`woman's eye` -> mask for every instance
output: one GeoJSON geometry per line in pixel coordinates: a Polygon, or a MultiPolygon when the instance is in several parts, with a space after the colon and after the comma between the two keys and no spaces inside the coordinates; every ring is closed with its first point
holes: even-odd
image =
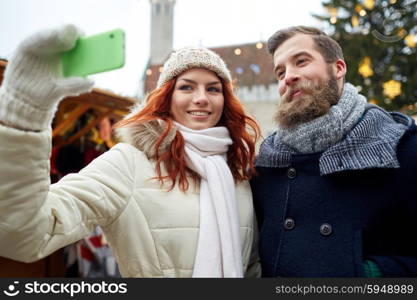
{"type": "Polygon", "coordinates": [[[223,91],[219,88],[217,87],[210,87],[207,89],[209,92],[220,93],[223,91]]]}
{"type": "Polygon", "coordinates": [[[281,71],[277,73],[277,77],[279,80],[282,79],[282,78],[285,73],[284,71],[281,71]]]}
{"type": "Polygon", "coordinates": [[[183,85],[178,88],[181,90],[191,90],[192,89],[191,85],[183,85]]]}

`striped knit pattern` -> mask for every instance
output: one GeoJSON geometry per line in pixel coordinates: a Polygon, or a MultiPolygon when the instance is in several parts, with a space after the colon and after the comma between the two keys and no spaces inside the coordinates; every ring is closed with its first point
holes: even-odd
{"type": "MultiPolygon", "coordinates": [[[[413,122],[411,118],[400,113],[389,113],[379,107],[372,105],[367,105],[365,113],[359,122],[347,135],[343,140],[323,152],[320,158],[320,169],[321,175],[350,170],[356,170],[372,168],[399,168],[399,163],[396,156],[397,145],[407,129],[413,122]]],[[[261,167],[287,167],[291,165],[291,158],[296,152],[288,147],[275,141],[275,132],[265,140],[261,146],[259,155],[256,161],[256,166],[261,167]]]]}
{"type": "Polygon", "coordinates": [[[262,143],[260,148],[260,152],[256,159],[255,163],[257,167],[286,167],[290,166],[291,162],[291,157],[294,152],[291,148],[283,144],[275,144],[276,139],[275,138],[276,133],[274,133],[267,137],[262,143]]]}
{"type": "Polygon", "coordinates": [[[2,87],[0,90],[0,121],[5,125],[22,129],[43,130],[49,128],[56,111],[58,103],[56,103],[47,109],[34,106],[29,100],[26,100],[24,96],[15,96],[16,93],[8,92],[2,87]]]}
{"type": "Polygon", "coordinates": [[[343,142],[339,143],[325,151],[320,159],[320,171],[322,175],[348,170],[355,170],[375,168],[399,168],[400,166],[396,155],[396,151],[399,141],[412,122],[411,118],[398,113],[391,115],[384,110],[372,105],[372,109],[368,109],[366,114],[363,119],[350,133],[343,142]]]}

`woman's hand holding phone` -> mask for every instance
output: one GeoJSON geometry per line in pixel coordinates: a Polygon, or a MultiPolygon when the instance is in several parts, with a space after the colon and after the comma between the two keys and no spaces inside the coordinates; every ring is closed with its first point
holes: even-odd
{"type": "Polygon", "coordinates": [[[91,91],[94,84],[92,80],[81,77],[75,77],[63,78],[61,74],[61,53],[73,48],[80,35],[80,31],[75,25],[66,25],[56,29],[40,31],[28,37],[20,43],[6,67],[3,83],[0,89],[0,122],[5,125],[21,129],[40,131],[49,128],[60,100],[68,96],[74,96],[91,91]]]}

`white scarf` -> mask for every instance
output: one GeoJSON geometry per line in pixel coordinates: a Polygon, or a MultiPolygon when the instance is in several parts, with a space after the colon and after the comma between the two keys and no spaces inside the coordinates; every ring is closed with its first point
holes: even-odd
{"type": "Polygon", "coordinates": [[[185,141],[186,165],[201,176],[200,191],[200,225],[197,249],[194,265],[193,277],[211,277],[215,278],[230,277],[243,277],[243,266],[240,237],[240,228],[233,176],[227,164],[226,155],[228,148],[232,143],[227,127],[214,127],[202,130],[192,130],[175,122],[185,141]]]}

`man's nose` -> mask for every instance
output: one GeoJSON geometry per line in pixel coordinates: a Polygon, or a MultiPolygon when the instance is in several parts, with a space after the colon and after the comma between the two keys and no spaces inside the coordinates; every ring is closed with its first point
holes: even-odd
{"type": "Polygon", "coordinates": [[[297,71],[293,69],[289,69],[286,71],[285,78],[285,84],[289,86],[290,86],[296,83],[300,80],[300,77],[297,71]]]}

